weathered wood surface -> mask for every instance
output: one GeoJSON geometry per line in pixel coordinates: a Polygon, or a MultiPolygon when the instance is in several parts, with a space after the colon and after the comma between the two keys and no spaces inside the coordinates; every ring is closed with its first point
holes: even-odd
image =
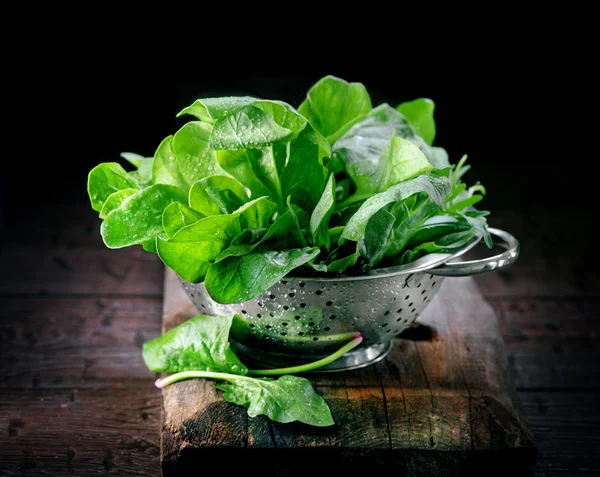
{"type": "MultiPolygon", "coordinates": [[[[204,380],[193,380],[177,383],[163,390],[164,427],[162,433],[162,461],[165,475],[180,475],[183,467],[193,471],[193,463],[213,457],[224,449],[256,462],[265,459],[280,472],[298,471],[299,463],[291,463],[283,449],[309,460],[320,453],[331,452],[331,457],[359,464],[403,465],[409,470],[422,460],[433,459],[442,469],[456,471],[455,465],[479,458],[479,453],[486,453],[486,458],[502,462],[507,458],[512,459],[516,468],[534,464],[536,455],[532,435],[523,415],[509,374],[496,318],[492,309],[483,299],[471,278],[448,279],[419,320],[419,324],[395,342],[394,349],[386,359],[365,369],[335,374],[310,376],[317,390],[331,406],[336,425],[329,429],[315,429],[309,426],[272,424],[265,418],[250,419],[243,408],[224,402],[211,383],[204,380]]],[[[183,292],[173,272],[166,270],[163,332],[198,313],[183,292]]]]}
{"type": "MultiPolygon", "coordinates": [[[[61,205],[8,210],[3,220],[12,232],[0,236],[0,412],[0,476],[124,475],[160,476],[159,440],[161,392],[152,386],[156,377],[145,369],[141,356],[141,342],[161,333],[163,266],[158,258],[132,248],[107,252],[98,235],[100,221],[87,204],[61,205]]],[[[570,230],[585,230],[585,223],[573,215],[573,209],[521,209],[517,211],[492,207],[492,225],[510,230],[522,241],[522,254],[517,262],[500,275],[494,273],[474,278],[497,314],[510,368],[524,410],[541,453],[530,475],[543,476],[597,475],[600,470],[600,388],[596,363],[600,362],[600,291],[598,275],[583,256],[585,233],[573,237],[570,230]],[[568,219],[569,227],[554,226],[568,219]]],[[[373,471],[352,466],[346,475],[373,471]]],[[[219,464],[224,470],[230,461],[227,451],[219,464]]],[[[478,475],[491,474],[486,465],[478,475]]]]}

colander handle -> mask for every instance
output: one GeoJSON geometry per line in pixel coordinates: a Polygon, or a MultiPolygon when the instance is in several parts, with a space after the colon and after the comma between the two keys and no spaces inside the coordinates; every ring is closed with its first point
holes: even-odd
{"type": "Polygon", "coordinates": [[[518,240],[512,235],[505,231],[494,228],[488,228],[490,234],[495,238],[500,240],[494,242],[507,250],[503,253],[490,257],[481,259],[458,262],[450,262],[437,267],[426,271],[432,275],[451,276],[470,276],[494,271],[505,267],[513,263],[519,255],[520,247],[518,240]]]}

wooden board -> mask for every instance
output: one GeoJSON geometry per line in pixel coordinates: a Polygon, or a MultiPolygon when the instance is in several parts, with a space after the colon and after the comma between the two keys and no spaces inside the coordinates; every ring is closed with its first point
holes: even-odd
{"type": "MultiPolygon", "coordinates": [[[[164,476],[194,474],[204,462],[225,458],[228,470],[245,470],[254,464],[275,474],[290,475],[298,473],[324,474],[344,470],[356,472],[360,469],[367,472],[375,466],[403,471],[411,475],[439,471],[458,472],[483,466],[489,469],[490,464],[522,468],[535,463],[537,453],[531,432],[524,417],[510,376],[496,317],[492,309],[483,299],[471,278],[453,278],[446,281],[438,294],[415,325],[395,341],[393,350],[386,359],[365,369],[332,374],[310,376],[314,386],[330,405],[336,424],[332,428],[319,429],[299,424],[276,424],[263,417],[250,419],[243,408],[224,401],[209,380],[190,380],[178,383],[163,390],[163,425],[161,439],[161,461],[164,476]]],[[[197,313],[171,271],[166,271],[163,330],[168,330],[197,313]]]]}

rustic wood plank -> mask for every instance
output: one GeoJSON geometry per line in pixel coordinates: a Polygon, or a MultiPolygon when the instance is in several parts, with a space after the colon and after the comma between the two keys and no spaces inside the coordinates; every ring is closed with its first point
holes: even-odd
{"type": "Polygon", "coordinates": [[[79,247],[71,249],[64,246],[38,248],[30,245],[17,245],[6,245],[0,252],[0,294],[11,295],[92,295],[96,296],[113,295],[137,295],[158,297],[162,296],[162,282],[163,264],[155,254],[148,253],[138,246],[116,250],[94,247],[79,247]]]}
{"type": "Polygon", "coordinates": [[[0,397],[0,475],[70,475],[132,475],[147,476],[160,475],[158,434],[157,430],[160,422],[160,395],[152,385],[152,379],[146,379],[146,386],[137,390],[108,388],[93,390],[49,390],[3,391],[0,397]]]}
{"type": "Polygon", "coordinates": [[[96,387],[109,380],[116,386],[133,386],[141,379],[143,383],[153,375],[145,367],[141,354],[141,347],[144,342],[160,334],[162,300],[158,298],[104,298],[38,297],[25,299],[18,297],[3,297],[0,301],[4,319],[0,320],[0,388],[45,388],[96,387]]]}
{"type": "MultiPolygon", "coordinates": [[[[388,462],[413,470],[427,456],[441,468],[473,464],[481,455],[511,457],[515,462],[532,463],[535,455],[532,436],[519,405],[503,354],[496,318],[492,309],[483,299],[471,279],[454,279],[447,282],[420,319],[420,330],[397,341],[393,352],[383,361],[365,369],[311,377],[317,389],[330,405],[337,424],[333,428],[317,429],[299,424],[283,425],[269,422],[266,418],[248,419],[244,409],[223,401],[219,392],[203,379],[177,383],[165,389],[163,404],[162,458],[165,475],[191,468],[195,459],[216,457],[224,449],[246,460],[269,459],[275,472],[283,472],[286,463],[278,457],[295,455],[307,459],[325,452],[328,458],[358,465],[388,462]],[[270,454],[267,450],[275,448],[278,453],[270,454]]],[[[173,272],[167,271],[165,285],[165,306],[163,329],[168,329],[197,313],[179,286],[173,272]]]]}
{"type": "Polygon", "coordinates": [[[597,363],[600,359],[600,301],[551,299],[496,300],[492,303],[498,317],[512,376],[519,390],[535,389],[579,389],[600,390],[600,370],[595,366],[587,366],[583,363],[597,363]]]}

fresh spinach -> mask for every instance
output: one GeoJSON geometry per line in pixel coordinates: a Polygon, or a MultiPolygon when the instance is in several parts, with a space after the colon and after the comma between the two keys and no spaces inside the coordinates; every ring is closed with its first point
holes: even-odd
{"type": "Polygon", "coordinates": [[[459,248],[480,235],[489,247],[492,243],[487,227],[487,212],[476,209],[486,192],[479,182],[469,187],[462,179],[469,168],[465,157],[451,167],[446,150],[432,145],[436,135],[433,101],[422,97],[393,107],[384,103],[373,108],[366,86],[329,76],[315,83],[297,110],[282,101],[248,97],[200,98],[178,114],[195,117],[161,142],[152,158],[128,152],[122,154],[132,171],[115,162],[98,165],[88,175],[88,191],[92,207],[102,218],[101,233],[107,247],[116,248],[137,244],[157,255],[188,282],[204,282],[212,298],[223,303],[238,303],[249,300],[289,273],[345,275],[363,274],[372,268],[410,262],[426,254],[459,248]]]}
{"type": "Polygon", "coordinates": [[[239,315],[212,316],[198,315],[143,345],[143,357],[146,365],[150,371],[176,373],[156,381],[156,386],[161,388],[184,379],[195,378],[208,378],[218,380],[216,387],[224,392],[223,398],[227,401],[246,407],[250,417],[265,415],[275,422],[286,423],[298,421],[311,425],[321,427],[335,424],[330,410],[324,399],[316,393],[309,380],[292,374],[307,372],[329,364],[361,343],[363,338],[357,333],[347,333],[341,339],[346,343],[330,356],[314,362],[287,368],[256,370],[248,369],[233,352],[229,340],[230,331],[235,320],[242,320],[239,315]],[[277,380],[267,376],[280,376],[277,380]]]}

